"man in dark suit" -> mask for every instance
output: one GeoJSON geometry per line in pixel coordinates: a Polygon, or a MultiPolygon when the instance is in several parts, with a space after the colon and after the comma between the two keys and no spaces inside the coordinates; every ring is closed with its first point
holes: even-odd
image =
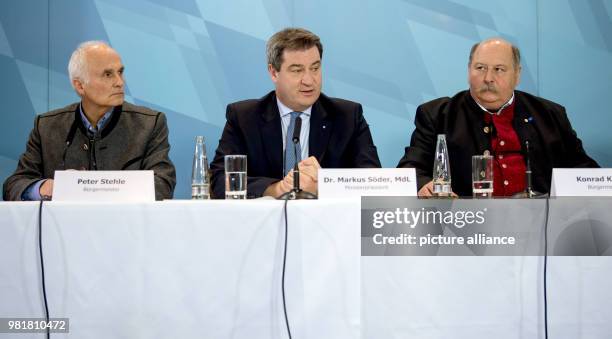
{"type": "Polygon", "coordinates": [[[318,170],[321,166],[333,168],[350,168],[381,167],[368,125],[364,118],[361,105],[350,101],[328,97],[321,93],[321,71],[322,45],[318,36],[304,29],[288,28],[273,35],[267,43],[268,70],[276,89],[260,99],[243,101],[227,105],[226,117],[227,121],[212,164],[212,193],[214,198],[223,198],[225,190],[224,181],[224,155],[245,154],[248,160],[247,173],[248,197],[272,196],[277,197],[293,188],[293,165],[298,162],[301,189],[316,194],[318,170]],[[300,141],[296,158],[291,139],[299,118],[301,120],[300,141]]]}
{"type": "Polygon", "coordinates": [[[479,154],[491,154],[494,158],[494,196],[511,196],[526,190],[526,158],[531,162],[533,190],[544,193],[549,192],[552,168],[573,167],[598,167],[597,163],[586,154],[567,117],[564,107],[555,103],[514,89],[519,83],[521,70],[519,49],[503,39],[494,38],[475,44],[471,51],[468,65],[469,91],[462,91],[451,98],[443,97],[418,106],[415,118],[416,128],[404,155],[397,167],[416,167],[419,191],[418,196],[429,196],[433,194],[432,174],[437,135],[446,134],[452,180],[451,184],[453,192],[461,196],[471,196],[471,156],[479,154]]]}

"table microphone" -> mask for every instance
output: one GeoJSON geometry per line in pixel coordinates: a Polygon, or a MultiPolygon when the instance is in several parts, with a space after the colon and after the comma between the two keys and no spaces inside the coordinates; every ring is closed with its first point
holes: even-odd
{"type": "Polygon", "coordinates": [[[299,143],[300,139],[301,127],[302,123],[302,119],[299,117],[297,117],[295,121],[295,125],[292,140],[295,146],[296,145],[299,143]]]}
{"type": "MultiPolygon", "coordinates": [[[[317,196],[315,194],[305,191],[300,188],[300,174],[297,160],[295,161],[293,173],[293,186],[292,190],[283,194],[276,199],[286,199],[290,200],[307,199],[317,199],[317,196]]],[[[301,117],[296,117],[295,124],[292,139],[294,149],[295,159],[298,159],[297,155],[298,153],[298,145],[300,141],[300,137],[302,121],[301,117]]],[[[285,146],[289,148],[289,145],[285,146]]]]}
{"type": "Polygon", "coordinates": [[[526,154],[525,158],[526,166],[526,188],[528,195],[532,190],[532,172],[530,162],[530,151],[529,140],[525,140],[525,150],[526,154]]]}
{"type": "Polygon", "coordinates": [[[527,198],[539,198],[546,197],[546,195],[539,192],[533,191],[532,180],[532,173],[530,161],[530,145],[529,140],[525,140],[525,155],[526,173],[525,171],[526,177],[526,187],[525,194],[527,198]]]}
{"type": "Polygon", "coordinates": [[[294,168],[293,173],[294,177],[293,183],[294,185],[293,190],[297,192],[301,190],[300,187],[300,182],[299,178],[300,176],[297,158],[298,160],[297,151],[298,145],[300,141],[299,137],[301,132],[302,119],[298,116],[295,121],[295,124],[292,138],[295,157],[296,160],[294,164],[294,168]]]}

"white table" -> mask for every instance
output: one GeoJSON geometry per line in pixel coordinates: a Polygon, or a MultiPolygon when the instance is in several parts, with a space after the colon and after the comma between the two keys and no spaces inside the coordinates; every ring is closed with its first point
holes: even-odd
{"type": "MultiPolygon", "coordinates": [[[[281,295],[281,272],[284,232],[283,201],[175,201],[138,204],[45,203],[43,210],[43,243],[48,299],[51,317],[70,317],[70,334],[52,334],[54,338],[286,338],[281,295]]],[[[360,257],[360,204],[358,200],[334,201],[294,201],[288,203],[289,239],[286,279],[287,306],[293,338],[543,338],[542,257],[360,257]]],[[[609,338],[612,334],[612,260],[608,257],[550,257],[548,262],[549,338],[609,338]]],[[[43,310],[38,253],[38,203],[16,203],[0,202],[0,317],[42,317],[43,310]]],[[[44,337],[40,334],[0,334],[2,338],[44,337]]]]}

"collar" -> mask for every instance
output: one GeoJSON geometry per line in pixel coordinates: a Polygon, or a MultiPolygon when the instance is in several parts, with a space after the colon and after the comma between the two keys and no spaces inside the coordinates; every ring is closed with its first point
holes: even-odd
{"type": "Polygon", "coordinates": [[[488,113],[492,115],[500,115],[502,111],[513,103],[515,95],[513,90],[513,92],[511,98],[496,111],[498,112],[492,112],[487,109],[483,106],[475,99],[474,100],[476,103],[483,111],[488,113]]]}
{"type": "Polygon", "coordinates": [[[112,114],[114,108],[109,109],[98,122],[97,127],[95,129],[88,119],[84,112],[82,108],[82,103],[80,103],[79,106],[79,111],[81,118],[82,121],[87,130],[88,131],[93,134],[103,129],[103,128],[109,120],[112,114]]]}
{"type": "MultiPolygon", "coordinates": [[[[288,115],[293,112],[295,111],[293,110],[282,103],[277,96],[276,99],[280,114],[281,118],[282,118],[288,115]]],[[[311,115],[312,107],[311,105],[310,107],[309,107],[303,111],[300,112],[303,114],[309,116],[311,115]]]]}

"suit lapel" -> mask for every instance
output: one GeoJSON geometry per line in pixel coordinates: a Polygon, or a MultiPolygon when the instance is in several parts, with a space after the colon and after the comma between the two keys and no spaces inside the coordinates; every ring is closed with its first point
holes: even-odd
{"type": "Polygon", "coordinates": [[[309,155],[316,157],[319,163],[322,164],[333,127],[333,122],[330,118],[327,111],[326,111],[321,103],[321,98],[315,102],[312,109],[310,121],[309,150],[309,155]]]}
{"type": "Polygon", "coordinates": [[[282,176],[283,168],[283,148],[281,124],[279,110],[276,101],[276,97],[273,93],[266,98],[268,102],[263,105],[264,109],[261,113],[261,117],[259,121],[259,129],[261,134],[261,138],[263,146],[263,150],[268,160],[269,168],[273,170],[273,173],[282,176]]]}

